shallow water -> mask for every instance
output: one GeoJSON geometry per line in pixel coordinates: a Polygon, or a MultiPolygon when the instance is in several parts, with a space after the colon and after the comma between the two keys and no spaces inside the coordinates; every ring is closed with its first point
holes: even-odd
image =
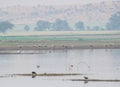
{"type": "Polygon", "coordinates": [[[120,87],[120,82],[88,82],[87,84],[83,82],[77,81],[71,81],[68,79],[80,79],[84,77],[84,76],[88,76],[91,79],[120,79],[120,49],[98,49],[94,50],[88,49],[86,50],[52,50],[54,51],[44,50],[40,52],[43,54],[8,54],[0,55],[0,74],[1,78],[0,79],[0,83],[1,87],[9,87],[7,86],[14,87],[33,87],[33,86],[37,87],[41,86],[46,87],[90,87],[120,87]],[[22,74],[26,73],[28,74],[32,72],[33,71],[34,71],[38,73],[80,73],[85,75],[75,76],[64,76],[48,77],[46,76],[33,78],[29,76],[8,76],[8,74],[22,74]],[[2,76],[5,76],[5,78],[2,78],[2,76]],[[39,68],[36,66],[40,66],[39,68]]]}

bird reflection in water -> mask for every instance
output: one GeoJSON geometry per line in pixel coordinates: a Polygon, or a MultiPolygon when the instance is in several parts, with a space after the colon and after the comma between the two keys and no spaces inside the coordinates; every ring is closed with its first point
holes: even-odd
{"type": "Polygon", "coordinates": [[[88,77],[84,76],[84,83],[87,84],[88,82],[88,77]]]}

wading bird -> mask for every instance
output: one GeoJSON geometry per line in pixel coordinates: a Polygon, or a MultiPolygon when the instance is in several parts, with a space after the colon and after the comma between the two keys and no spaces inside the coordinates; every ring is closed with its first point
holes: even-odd
{"type": "Polygon", "coordinates": [[[88,80],[88,77],[84,76],[84,79],[87,80],[88,80]]]}

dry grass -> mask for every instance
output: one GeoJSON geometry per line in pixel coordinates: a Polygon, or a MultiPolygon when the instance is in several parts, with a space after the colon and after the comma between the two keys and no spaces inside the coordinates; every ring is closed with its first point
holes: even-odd
{"type": "Polygon", "coordinates": [[[20,36],[33,35],[79,35],[84,34],[82,35],[87,34],[120,34],[120,31],[39,31],[41,32],[37,31],[35,32],[11,32],[4,34],[0,34],[0,36],[20,36]]]}

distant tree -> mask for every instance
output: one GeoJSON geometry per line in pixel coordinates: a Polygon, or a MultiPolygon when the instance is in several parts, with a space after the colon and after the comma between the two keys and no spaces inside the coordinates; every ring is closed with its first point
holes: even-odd
{"type": "Polygon", "coordinates": [[[15,26],[13,24],[7,21],[2,21],[4,22],[0,22],[0,32],[4,33],[8,30],[13,28],[15,26]]]}
{"type": "Polygon", "coordinates": [[[36,17],[40,16],[39,15],[39,13],[37,12],[33,12],[32,11],[31,16],[36,17]]]}
{"type": "Polygon", "coordinates": [[[107,22],[106,28],[109,30],[120,30],[120,12],[116,12],[118,13],[113,14],[110,18],[108,24],[107,22]]]}
{"type": "Polygon", "coordinates": [[[42,20],[38,21],[36,25],[37,25],[35,28],[36,31],[43,31],[48,29],[49,30],[51,26],[51,23],[48,21],[47,21],[42,20]]]}
{"type": "Polygon", "coordinates": [[[71,29],[67,21],[66,20],[56,19],[57,20],[53,23],[52,28],[53,30],[60,31],[69,31],[71,29]]]}
{"type": "Polygon", "coordinates": [[[24,29],[25,31],[29,31],[30,29],[31,28],[27,25],[25,25],[24,29]]]}
{"type": "Polygon", "coordinates": [[[98,31],[99,29],[100,31],[100,27],[98,26],[94,26],[93,29],[94,30],[98,31]]]}
{"type": "Polygon", "coordinates": [[[88,31],[89,30],[92,28],[89,26],[86,27],[88,31]]]}
{"type": "Polygon", "coordinates": [[[101,30],[104,30],[102,31],[106,30],[106,29],[102,27],[101,30]]]}
{"type": "Polygon", "coordinates": [[[85,29],[84,24],[82,21],[78,21],[75,25],[75,28],[78,30],[84,30],[85,29]]]}

